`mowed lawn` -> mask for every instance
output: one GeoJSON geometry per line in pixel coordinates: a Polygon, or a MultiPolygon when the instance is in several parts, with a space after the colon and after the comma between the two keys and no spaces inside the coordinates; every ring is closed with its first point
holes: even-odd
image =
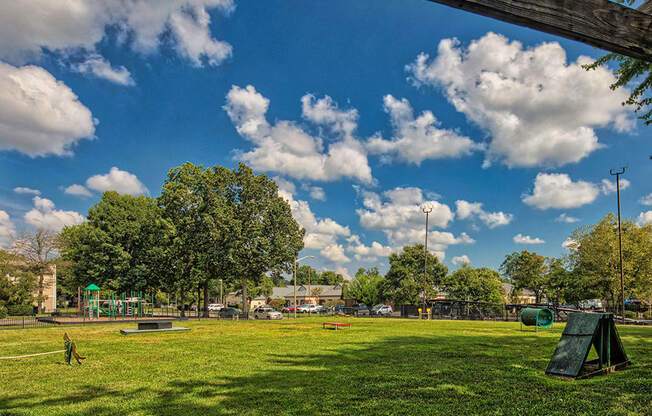
{"type": "Polygon", "coordinates": [[[63,364],[63,353],[18,360],[0,360],[0,414],[15,415],[211,415],[395,415],[652,415],[652,327],[618,327],[632,366],[622,372],[580,381],[564,381],[543,375],[560,336],[561,326],[553,332],[520,332],[517,322],[424,321],[389,319],[338,319],[352,323],[351,329],[338,331],[321,330],[322,318],[307,318],[296,321],[210,321],[174,323],[192,328],[189,332],[122,336],[118,330],[135,324],[115,324],[0,331],[0,357],[62,349],[64,330],[77,342],[79,352],[88,357],[82,366],[63,364]]]}

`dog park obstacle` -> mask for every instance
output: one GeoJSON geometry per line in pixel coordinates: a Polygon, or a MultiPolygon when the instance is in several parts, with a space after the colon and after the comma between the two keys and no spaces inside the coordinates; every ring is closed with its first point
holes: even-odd
{"type": "Polygon", "coordinates": [[[155,320],[151,321],[144,321],[138,322],[138,329],[121,329],[120,333],[124,335],[128,335],[144,333],[167,332],[173,332],[186,331],[190,330],[189,328],[179,327],[172,327],[172,321],[167,320],[155,320]]]}
{"type": "Polygon", "coordinates": [[[545,373],[550,375],[573,379],[580,379],[604,373],[612,372],[623,368],[630,364],[620,338],[616,329],[612,313],[583,313],[579,312],[570,314],[565,328],[545,373]],[[595,347],[598,358],[594,360],[586,361],[592,345],[595,347]]]}
{"type": "Polygon", "coordinates": [[[324,322],[322,328],[324,329],[328,329],[337,330],[343,328],[348,328],[352,327],[350,323],[335,322],[324,322]]]}
{"type": "Polygon", "coordinates": [[[523,325],[528,326],[535,326],[535,332],[538,332],[538,328],[548,328],[553,329],[554,321],[554,313],[550,309],[546,308],[526,308],[521,311],[519,318],[520,323],[521,331],[523,331],[523,325]]]}

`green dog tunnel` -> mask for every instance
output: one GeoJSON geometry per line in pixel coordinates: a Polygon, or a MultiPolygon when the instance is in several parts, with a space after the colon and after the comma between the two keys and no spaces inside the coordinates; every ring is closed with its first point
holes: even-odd
{"type": "Polygon", "coordinates": [[[538,328],[552,328],[554,323],[554,313],[550,309],[546,308],[526,308],[521,311],[520,317],[521,329],[523,331],[523,325],[528,326],[534,326],[536,331],[538,331],[538,328]]]}

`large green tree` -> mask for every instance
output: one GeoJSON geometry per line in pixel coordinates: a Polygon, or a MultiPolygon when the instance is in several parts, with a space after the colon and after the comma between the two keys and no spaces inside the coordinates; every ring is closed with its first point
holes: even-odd
{"type": "MultiPolygon", "coordinates": [[[[613,214],[608,214],[597,224],[580,227],[572,233],[570,238],[574,241],[569,258],[573,273],[585,285],[586,298],[595,297],[609,300],[614,304],[619,303],[620,293],[620,277],[617,220],[613,214]]],[[[633,221],[627,219],[622,222],[622,248],[625,294],[625,298],[652,299],[652,225],[637,226],[633,221]]]]}
{"type": "Polygon", "coordinates": [[[441,286],[445,289],[450,297],[461,300],[486,302],[496,304],[500,304],[504,303],[504,295],[499,273],[486,267],[478,268],[472,268],[468,264],[464,264],[461,268],[446,276],[442,280],[441,286]]]}
{"type": "Polygon", "coordinates": [[[152,198],[140,196],[121,195],[114,191],[107,191],[102,195],[102,199],[89,210],[87,217],[88,221],[78,225],[65,227],[61,234],[61,250],[65,259],[72,262],[69,286],[77,285],[82,286],[94,283],[105,289],[118,291],[131,290],[148,290],[158,287],[157,263],[158,258],[155,254],[171,227],[161,216],[161,211],[152,198]]]}
{"type": "Polygon", "coordinates": [[[507,255],[500,267],[501,273],[514,285],[514,289],[518,291],[523,289],[527,289],[535,293],[536,303],[538,303],[543,299],[547,285],[547,281],[548,269],[545,257],[529,251],[524,250],[520,252],[516,252],[507,255]]]}
{"type": "Polygon", "coordinates": [[[288,203],[278,195],[278,188],[275,182],[263,174],[255,175],[251,168],[240,162],[237,170],[233,170],[234,180],[230,202],[233,210],[233,230],[231,234],[231,245],[233,252],[233,273],[241,283],[243,306],[243,310],[247,311],[247,290],[249,282],[259,285],[267,272],[282,271],[291,272],[294,260],[303,246],[303,237],[305,230],[301,228],[292,216],[288,203]]]}
{"type": "Polygon", "coordinates": [[[344,296],[351,299],[364,303],[370,307],[382,302],[382,284],[384,280],[377,267],[367,269],[363,268],[359,268],[355,275],[355,278],[346,286],[344,296]]]}
{"type": "MultiPolygon", "coordinates": [[[[401,253],[393,253],[389,255],[390,268],[385,277],[383,285],[383,298],[392,300],[396,304],[419,304],[424,286],[424,261],[426,257],[423,243],[412,246],[405,246],[401,253]]],[[[436,287],[446,275],[448,270],[447,267],[439,262],[438,258],[431,253],[427,253],[426,294],[429,297],[436,295],[436,287]]]]}
{"type": "Polygon", "coordinates": [[[188,292],[195,288],[203,288],[204,296],[204,315],[208,315],[208,297],[210,282],[220,276],[228,279],[233,261],[230,246],[233,218],[233,211],[229,201],[232,194],[233,174],[227,169],[220,167],[209,169],[186,162],[181,166],[171,169],[165,182],[158,202],[163,212],[163,217],[173,225],[173,235],[168,244],[160,254],[163,258],[161,263],[166,265],[166,269],[161,275],[168,289],[178,292],[183,306],[188,292]]]}

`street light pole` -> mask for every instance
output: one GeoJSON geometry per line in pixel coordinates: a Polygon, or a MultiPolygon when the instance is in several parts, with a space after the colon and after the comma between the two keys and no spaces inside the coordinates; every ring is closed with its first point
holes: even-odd
{"type": "Polygon", "coordinates": [[[296,285],[296,283],[297,263],[302,260],[308,258],[314,258],[314,256],[305,256],[297,260],[295,257],[294,264],[294,313],[294,317],[296,320],[297,313],[296,309],[297,309],[296,285]]]}
{"type": "MultiPolygon", "coordinates": [[[[311,269],[309,266],[308,273],[308,295],[310,298],[311,300],[311,283],[310,278],[311,273],[311,269]]],[[[308,312],[309,314],[309,318],[311,315],[311,309],[309,306],[308,312]]],[[[312,305],[312,303],[309,304],[312,305]]]]}
{"type": "Polygon", "coordinates": [[[431,206],[425,205],[422,207],[422,211],[426,214],[425,243],[424,258],[424,279],[423,298],[423,302],[422,313],[426,313],[426,302],[427,280],[427,265],[428,243],[428,226],[429,214],[433,209],[431,206]]]}
{"type": "Polygon", "coordinates": [[[625,310],[624,287],[623,260],[622,259],[622,247],[621,224],[621,215],[620,194],[619,179],[620,175],[625,173],[626,167],[622,167],[618,170],[610,169],[610,175],[616,176],[617,188],[618,217],[618,228],[619,250],[620,275],[621,293],[622,321],[625,324],[625,310]]]}

